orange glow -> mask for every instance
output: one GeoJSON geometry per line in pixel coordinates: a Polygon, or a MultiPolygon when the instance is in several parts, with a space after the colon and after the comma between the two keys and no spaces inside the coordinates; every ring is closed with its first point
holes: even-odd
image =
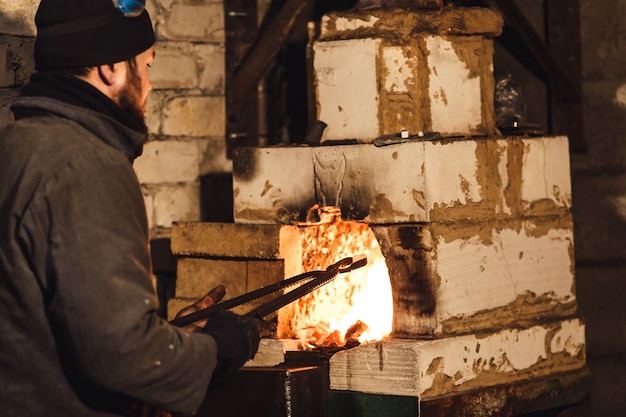
{"type": "Polygon", "coordinates": [[[301,230],[304,235],[303,260],[303,270],[320,270],[345,257],[363,255],[367,257],[368,262],[366,266],[338,276],[335,280],[310,294],[298,300],[279,312],[279,337],[294,338],[315,346],[344,346],[347,342],[360,343],[381,339],[392,331],[392,297],[390,281],[386,265],[378,243],[371,229],[366,224],[341,220],[337,211],[326,207],[321,210],[329,210],[319,223],[303,225],[301,230]]]}

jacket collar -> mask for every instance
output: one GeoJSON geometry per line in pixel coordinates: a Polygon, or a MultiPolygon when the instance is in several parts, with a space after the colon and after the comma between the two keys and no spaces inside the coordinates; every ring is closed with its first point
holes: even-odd
{"type": "Polygon", "coordinates": [[[136,158],[141,155],[146,138],[144,134],[128,127],[109,116],[102,113],[79,106],[73,105],[53,98],[32,96],[22,96],[15,99],[11,107],[17,119],[25,117],[32,112],[46,112],[75,121],[95,135],[105,143],[124,153],[131,162],[136,158]]]}

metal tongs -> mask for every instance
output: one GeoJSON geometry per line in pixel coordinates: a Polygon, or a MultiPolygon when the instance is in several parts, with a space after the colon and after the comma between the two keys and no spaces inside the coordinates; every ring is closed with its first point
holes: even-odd
{"type": "Polygon", "coordinates": [[[367,265],[367,257],[362,256],[355,259],[349,256],[331,265],[325,270],[306,272],[284,280],[214,305],[187,315],[171,320],[170,324],[181,327],[210,317],[211,313],[219,309],[230,309],[242,305],[259,298],[266,296],[302,282],[308,281],[297,288],[274,299],[245,314],[251,316],[264,317],[308,294],[333,280],[338,274],[348,272],[367,265]]]}

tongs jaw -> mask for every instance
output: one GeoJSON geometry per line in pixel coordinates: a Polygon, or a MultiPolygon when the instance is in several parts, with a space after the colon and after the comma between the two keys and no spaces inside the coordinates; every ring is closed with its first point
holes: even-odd
{"type": "Polygon", "coordinates": [[[347,257],[329,266],[326,270],[306,272],[273,284],[214,305],[210,307],[172,320],[170,324],[182,327],[195,322],[206,319],[217,309],[230,309],[242,305],[259,298],[272,294],[299,283],[304,282],[301,286],[274,299],[245,314],[260,317],[264,317],[308,294],[333,280],[338,274],[348,272],[362,267],[367,264],[367,259],[364,255],[356,257],[347,257]]]}

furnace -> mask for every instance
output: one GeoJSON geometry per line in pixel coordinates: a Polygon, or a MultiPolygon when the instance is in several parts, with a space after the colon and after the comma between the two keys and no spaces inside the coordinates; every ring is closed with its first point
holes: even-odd
{"type": "Polygon", "coordinates": [[[244,373],[268,390],[262,375],[276,382],[280,406],[290,416],[412,415],[514,415],[566,407],[583,400],[586,374],[584,324],[577,318],[568,139],[562,136],[502,137],[495,127],[493,104],[493,37],[499,35],[503,21],[492,9],[468,9],[429,3],[427,9],[362,4],[350,11],[325,15],[318,26],[310,26],[311,90],[317,99],[317,117],[328,125],[318,145],[239,149],[233,157],[234,224],[178,223],[172,229],[172,251],[179,257],[176,293],[170,312],[205,293],[214,286],[225,283],[233,296],[312,269],[321,269],[345,256],[364,254],[376,265],[374,273],[352,271],[343,286],[331,286],[278,312],[279,339],[263,341],[258,355],[237,378],[241,387],[244,373]],[[366,302],[371,318],[352,316],[349,310],[371,279],[377,290],[366,302]],[[360,334],[373,327],[382,328],[377,337],[349,337],[356,327],[360,334]]]}

